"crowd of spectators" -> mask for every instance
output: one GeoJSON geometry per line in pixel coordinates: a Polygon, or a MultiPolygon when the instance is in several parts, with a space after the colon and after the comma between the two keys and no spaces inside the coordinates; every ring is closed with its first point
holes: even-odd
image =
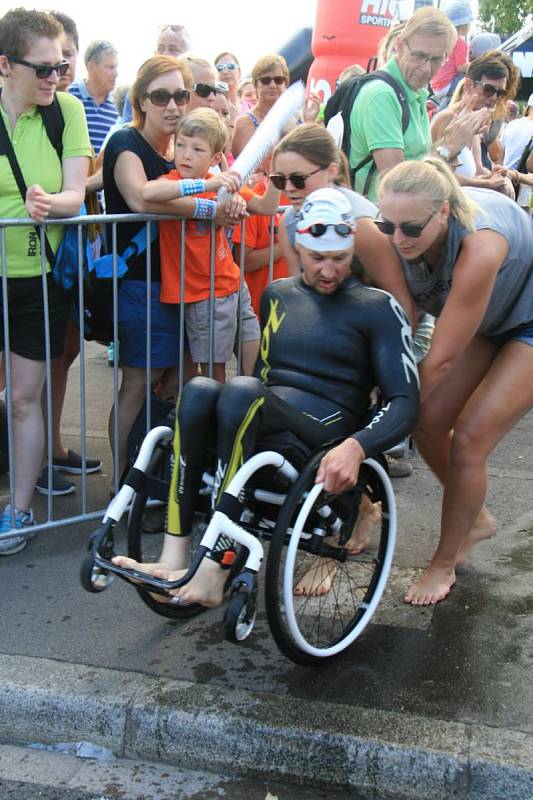
{"type": "MultiPolygon", "coordinates": [[[[177,398],[180,352],[185,381],[202,371],[223,382],[234,349],[239,319],[243,373],[252,374],[259,346],[258,308],[269,280],[300,275],[300,258],[294,244],[296,223],[307,196],[317,189],[335,187],[349,200],[357,226],[354,268],[362,280],[392,292],[407,310],[415,335],[416,358],[421,363],[423,414],[418,435],[424,457],[444,485],[448,511],[440,554],[426,576],[407,595],[408,602],[423,604],[443,599],[453,583],[458,554],[492,533],[493,523],[483,506],[482,464],[497,440],[530,404],[529,391],[513,392],[515,400],[489,435],[480,438],[468,514],[464,493],[448,486],[444,468],[451,458],[464,459],[464,440],[449,441],[452,427],[471,427],[472,408],[462,417],[471,393],[484,382],[491,388],[493,353],[510,345],[501,338],[511,328],[530,327],[511,341],[514,360],[531,360],[531,304],[517,300],[500,311],[513,326],[490,314],[493,285],[506,286],[511,268],[520,273],[520,291],[525,291],[532,258],[527,230],[532,185],[533,96],[529,98],[523,116],[517,117],[518,70],[487,33],[466,42],[473,12],[466,0],[448,0],[442,10],[426,7],[389,31],[380,50],[380,65],[406,96],[408,125],[397,92],[389,82],[374,80],[363,85],[352,107],[350,151],[343,155],[320,120],[320,98],[310,93],[281,141],[243,188],[231,167],[291,80],[284,57],[267,53],[258,59],[249,76],[244,76],[236,54],[222,50],[212,63],[196,52],[183,25],[169,25],[159,29],[153,56],[140,66],[133,86],[115,95],[119,54],[110,40],[95,40],[85,50],[86,79],[75,81],[79,41],[75,22],[63,13],[13,10],[0,19],[1,117],[29,189],[23,196],[6,157],[0,160],[1,217],[31,216],[37,224],[50,217],[75,216],[90,197],[105,213],[173,214],[185,219],[185,267],[180,270],[181,222],[160,222],[150,246],[150,297],[147,302],[147,259],[143,248],[130,258],[118,294],[118,342],[121,376],[117,410],[111,409],[108,432],[118,475],[127,467],[127,438],[150,386],[164,398],[177,398]],[[489,246],[493,282],[476,287],[485,302],[457,339],[456,315],[462,303],[474,303],[471,285],[456,308],[458,289],[451,291],[453,315],[446,296],[427,303],[421,285],[440,268],[444,243],[453,241],[461,273],[470,268],[473,237],[480,251],[489,246]],[[433,391],[452,365],[457,370],[455,414],[437,444],[428,431],[440,406],[433,391]],[[471,386],[448,346],[453,342],[459,355],[485,336],[493,349],[471,386]],[[55,105],[57,98],[64,122],[62,157],[59,161],[38,108],[55,105]],[[215,303],[210,304],[211,223],[215,221],[215,303]],[[151,374],[147,374],[146,329],[149,301],[151,374]],[[493,223],[482,226],[473,210],[473,201],[493,223]],[[180,342],[180,315],[184,315],[186,342],[180,342]],[[229,202],[217,199],[220,187],[232,196],[229,202]],[[209,315],[213,313],[214,345],[211,349],[209,315]],[[253,215],[241,233],[240,221],[247,212],[253,215]],[[428,220],[420,218],[423,207],[434,212],[428,220]],[[446,530],[455,518],[455,540],[446,530]],[[421,189],[433,182],[441,193],[421,189]],[[288,208],[281,217],[275,213],[280,203],[288,208]],[[434,317],[442,316],[433,338],[434,317]]],[[[22,550],[35,523],[30,505],[34,486],[44,493],[70,494],[76,487],[60,473],[98,472],[100,460],[82,457],[62,445],[60,421],[69,369],[78,352],[78,332],[69,320],[69,305],[47,273],[47,298],[41,290],[41,252],[35,228],[8,229],[6,270],[9,299],[9,378],[12,390],[15,495],[0,520],[0,534],[17,528],[19,537],[0,540],[0,555],[22,550]],[[43,469],[44,429],[41,405],[46,355],[40,329],[48,305],[52,367],[53,472],[43,469]]],[[[144,224],[128,222],[117,225],[117,252],[123,253],[144,224]]],[[[63,231],[56,225],[47,231],[52,251],[57,249],[63,231]]],[[[503,368],[496,384],[502,396],[509,390],[503,368]]],[[[339,76],[340,82],[361,71],[355,65],[339,76]]]]}

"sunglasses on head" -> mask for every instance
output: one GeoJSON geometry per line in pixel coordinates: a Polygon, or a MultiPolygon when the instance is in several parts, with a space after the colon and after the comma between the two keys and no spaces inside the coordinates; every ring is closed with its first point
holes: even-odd
{"type": "Polygon", "coordinates": [[[409,223],[401,223],[397,226],[392,221],[381,219],[383,220],[376,219],[374,221],[379,230],[386,235],[393,235],[396,229],[400,229],[404,236],[411,238],[419,238],[426,227],[433,218],[436,212],[434,212],[423,224],[409,223]]]}
{"type": "Polygon", "coordinates": [[[206,98],[211,94],[216,95],[217,89],[216,87],[205,83],[197,83],[193,85],[193,89],[199,97],[206,98]]]}
{"type": "Polygon", "coordinates": [[[501,99],[506,96],[508,90],[504,89],[498,89],[493,85],[489,83],[483,83],[480,81],[476,81],[475,84],[482,86],[482,92],[484,97],[490,98],[496,93],[497,99],[501,99]]]}
{"type": "Polygon", "coordinates": [[[307,179],[323,169],[320,167],[315,170],[307,174],[297,173],[291,173],[286,176],[279,173],[271,174],[269,177],[276,188],[284,191],[289,180],[294,187],[299,190],[304,189],[307,179]]]}
{"type": "Polygon", "coordinates": [[[46,65],[36,64],[23,59],[6,54],[6,57],[12,62],[26,66],[34,70],[38,79],[48,78],[54,71],[61,77],[67,73],[70,65],[68,61],[64,60],[54,65],[46,65]]]}
{"type": "Polygon", "coordinates": [[[284,76],[262,76],[257,79],[263,86],[268,86],[273,82],[277,85],[281,85],[287,82],[284,76]]]}
{"type": "Polygon", "coordinates": [[[347,223],[315,223],[304,229],[297,229],[298,234],[305,234],[309,233],[313,238],[318,238],[326,234],[328,228],[332,227],[339,236],[346,238],[353,233],[353,227],[347,223]]]}
{"type": "Polygon", "coordinates": [[[222,72],[226,70],[229,71],[235,71],[238,67],[239,66],[235,63],[231,62],[226,62],[228,63],[218,63],[216,66],[216,70],[217,68],[218,72],[222,72]]]}
{"type": "Polygon", "coordinates": [[[186,89],[178,89],[172,93],[165,89],[155,89],[150,92],[146,92],[145,96],[150,100],[152,104],[159,107],[166,107],[172,98],[178,107],[179,106],[186,105],[190,100],[190,91],[186,89]]]}

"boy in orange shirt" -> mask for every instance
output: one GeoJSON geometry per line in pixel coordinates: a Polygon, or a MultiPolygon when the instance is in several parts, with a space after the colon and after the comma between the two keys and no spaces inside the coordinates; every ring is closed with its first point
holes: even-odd
{"type": "MultiPolygon", "coordinates": [[[[181,286],[182,268],[180,262],[182,221],[160,221],[159,228],[161,263],[161,302],[180,304],[182,297],[185,304],[185,325],[192,362],[199,363],[203,374],[207,374],[209,355],[209,329],[211,277],[211,222],[216,212],[216,189],[223,186],[231,191],[239,186],[238,176],[227,174],[213,176],[208,170],[220,162],[226,140],[226,128],[213,109],[200,108],[191,112],[180,120],[176,132],[175,169],[155,181],[146,182],[142,195],[145,200],[161,202],[189,195],[198,195],[195,218],[185,220],[185,263],[183,267],[184,287],[181,286]]],[[[214,379],[225,381],[225,363],[231,359],[236,332],[240,277],[239,269],[234,261],[224,228],[216,228],[214,236],[214,379]]],[[[276,211],[280,194],[271,183],[262,198],[243,186],[232,202],[241,202],[243,215],[246,208],[252,213],[271,215],[276,211]]]]}
{"type": "MultiPolygon", "coordinates": [[[[245,278],[250,294],[254,312],[259,316],[260,301],[264,290],[273,280],[288,277],[288,264],[282,256],[282,252],[278,237],[278,230],[280,215],[275,213],[274,217],[256,215],[246,221],[244,244],[244,262],[245,278]],[[274,226],[274,246],[272,276],[270,276],[269,263],[271,236],[271,220],[274,226]]],[[[253,187],[254,193],[261,196],[268,190],[268,175],[270,171],[270,157],[261,167],[267,166],[263,175],[253,187]]],[[[241,264],[242,242],[242,226],[238,224],[233,228],[232,241],[235,246],[235,254],[237,262],[241,264]]],[[[281,197],[281,204],[289,204],[289,201],[281,197]]]]}

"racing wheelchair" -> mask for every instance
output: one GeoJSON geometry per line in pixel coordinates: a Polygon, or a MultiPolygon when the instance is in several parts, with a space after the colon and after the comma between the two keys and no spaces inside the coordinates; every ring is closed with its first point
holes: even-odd
{"type": "Polygon", "coordinates": [[[269,627],[281,652],[297,664],[317,664],[337,655],[355,641],[371,620],[383,593],[390,570],[396,537],[396,508],[394,494],[384,461],[369,458],[362,464],[356,486],[343,494],[328,494],[314,479],[323,454],[338,441],[303,455],[301,442],[288,453],[303,463],[297,470],[286,455],[273,449],[261,450],[239,468],[213,512],[210,497],[214,489],[214,476],[206,471],[199,494],[197,520],[191,537],[192,559],[186,575],[177,581],[162,580],[137,570],[122,568],[111,562],[114,555],[114,529],[128,509],[128,555],[140,562],[158,561],[164,534],[148,532],[144,523],[147,507],[167,502],[173,453],[173,429],[162,424],[147,433],[134,464],[115,498],[110,502],[102,522],[89,539],[88,553],[81,566],[81,583],[88,592],[101,592],[117,577],[133,584],[142,601],[158,614],[171,619],[187,618],[207,610],[199,604],[181,605],[169,592],[188,583],[221,534],[237,542],[235,559],[228,571],[223,629],[227,640],[240,643],[251,634],[256,616],[259,573],[267,543],[268,551],[264,580],[265,603],[269,627]],[[346,546],[354,530],[363,498],[373,505],[380,504],[380,524],[364,551],[353,555],[346,546]],[[298,584],[311,569],[316,586],[313,595],[298,593],[298,584]]]}

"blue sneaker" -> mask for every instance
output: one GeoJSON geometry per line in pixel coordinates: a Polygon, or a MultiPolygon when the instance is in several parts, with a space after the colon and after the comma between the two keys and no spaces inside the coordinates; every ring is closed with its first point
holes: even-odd
{"type": "Polygon", "coordinates": [[[13,535],[13,531],[19,531],[32,528],[36,523],[32,511],[26,512],[15,509],[14,518],[14,525],[12,529],[11,524],[11,508],[8,504],[0,517],[0,556],[14,554],[22,550],[33,533],[30,529],[19,535],[13,535]]]}

